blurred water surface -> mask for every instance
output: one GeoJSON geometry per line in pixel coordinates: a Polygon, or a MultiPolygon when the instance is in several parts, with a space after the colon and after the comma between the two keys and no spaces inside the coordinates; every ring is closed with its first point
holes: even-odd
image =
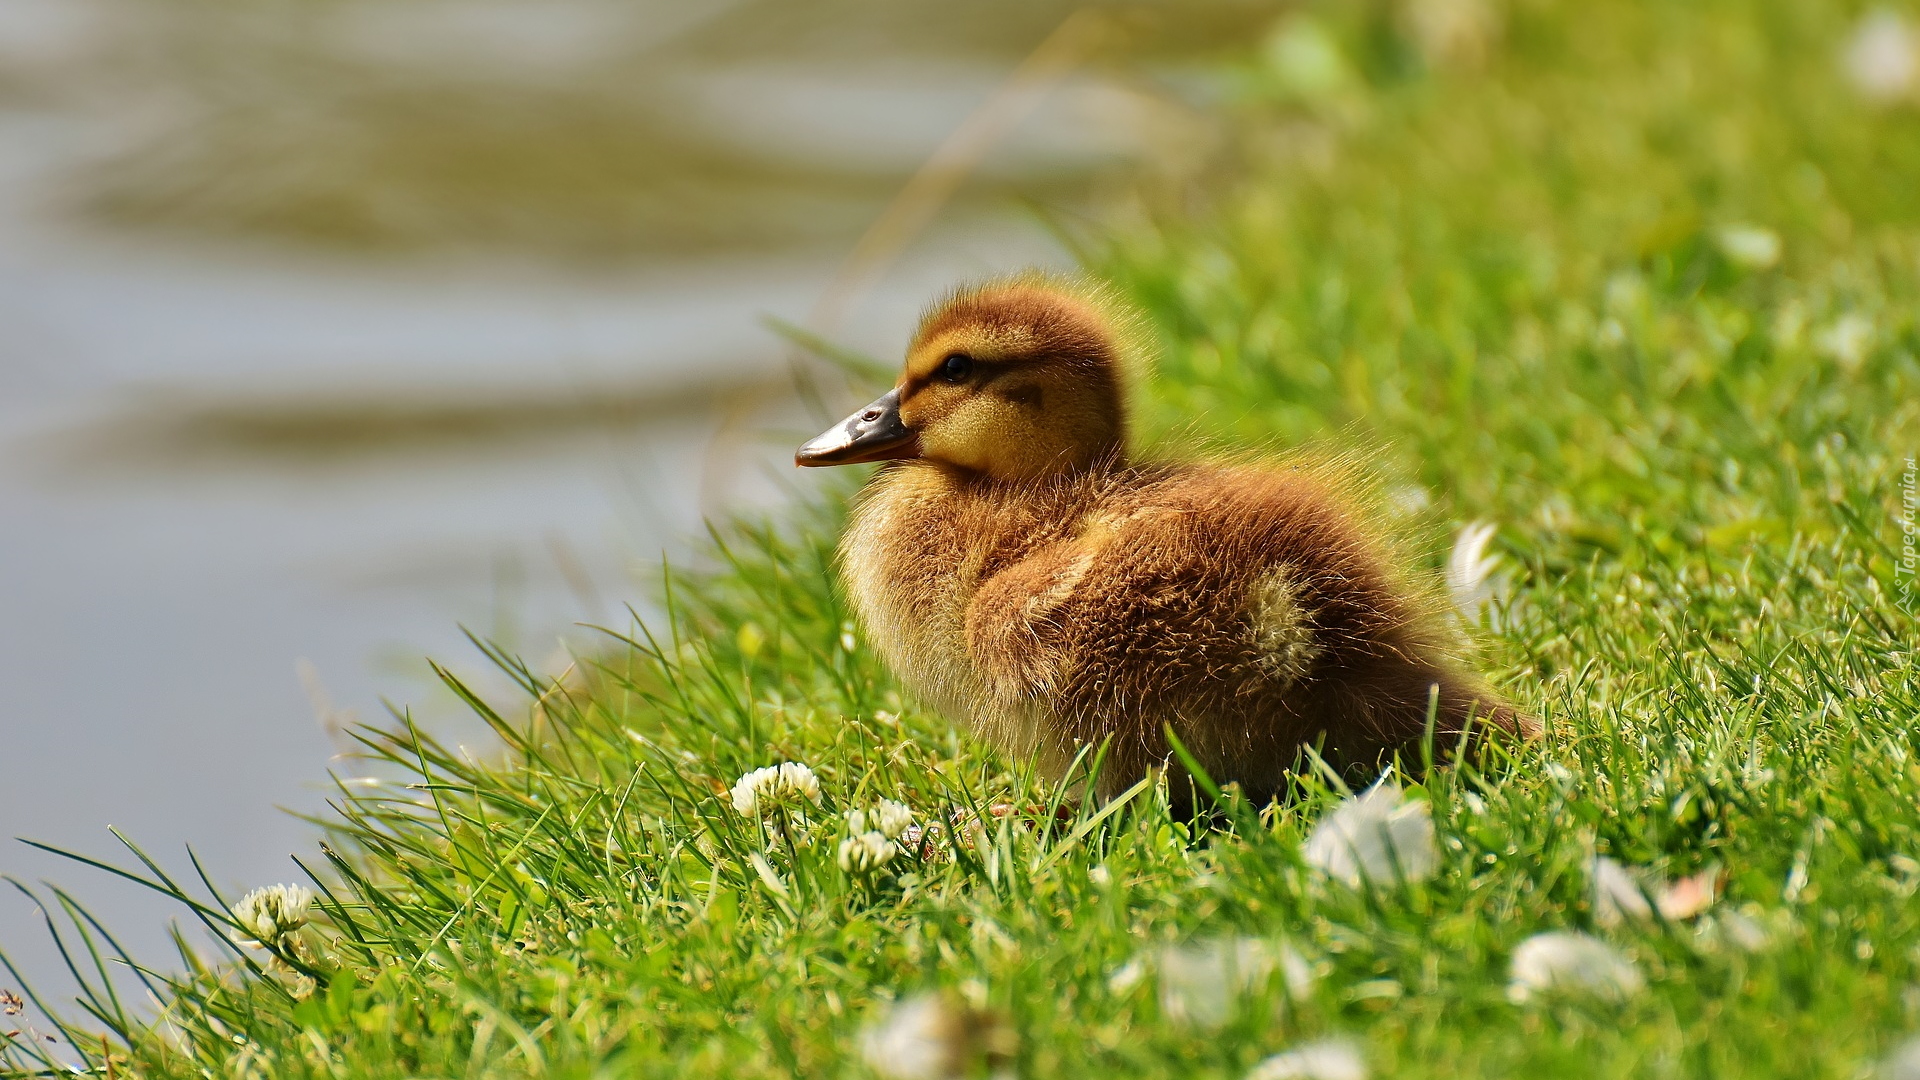
{"type": "MultiPolygon", "coordinates": [[[[894,356],[922,303],[960,278],[1067,258],[1032,207],[1078,213],[1118,170],[1176,167],[1206,135],[1195,117],[1130,74],[1149,61],[1168,71],[1272,17],[1261,4],[1102,11],[1099,40],[1036,54],[1071,14],[1068,4],[658,3],[587,0],[0,0],[0,551],[0,831],[110,856],[109,824],[168,858],[192,843],[219,884],[236,889],[298,877],[286,855],[311,845],[312,828],[275,808],[318,811],[329,770],[355,773],[336,727],[398,702],[478,747],[425,677],[429,654],[489,685],[459,628],[494,638],[551,672],[593,636],[577,622],[620,622],[667,557],[684,561],[705,515],[770,506],[807,486],[790,475],[792,443],[853,391],[829,379],[813,410],[792,396],[788,350],[759,323],[767,313],[801,323],[832,307],[834,337],[877,355],[894,356]],[[939,192],[866,250],[871,287],[835,280],[849,253],[921,165],[986,110],[950,201],[939,192]],[[1053,64],[1009,98],[1009,80],[1038,54],[1053,64]]],[[[124,884],[9,841],[0,872],[71,884],[138,955],[163,959],[166,908],[124,884]]],[[[65,982],[30,904],[12,894],[0,902],[0,944],[45,991],[65,982]]]]}

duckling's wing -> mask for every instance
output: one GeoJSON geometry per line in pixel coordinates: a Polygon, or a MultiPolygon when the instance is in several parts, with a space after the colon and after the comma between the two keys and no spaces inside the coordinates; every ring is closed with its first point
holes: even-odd
{"type": "Polygon", "coordinates": [[[1085,542],[1063,541],[1042,548],[987,579],[973,595],[966,612],[966,637],[969,656],[993,693],[1004,698],[1037,698],[1056,693],[1071,657],[1072,643],[1058,617],[1083,583],[1099,552],[1085,542]]]}
{"type": "Polygon", "coordinates": [[[966,645],[976,672],[999,706],[1041,705],[1059,734],[1091,743],[1114,734],[1158,760],[1162,725],[1171,723],[1204,763],[1238,779],[1253,780],[1251,761],[1280,768],[1302,744],[1360,758],[1422,734],[1432,688],[1439,687],[1441,731],[1455,728],[1475,711],[1501,728],[1522,727],[1447,659],[1417,603],[1405,593],[1382,550],[1314,479],[1277,470],[1186,472],[1145,491],[1107,502],[1073,537],[1042,546],[982,582],[966,608],[966,645]]]}

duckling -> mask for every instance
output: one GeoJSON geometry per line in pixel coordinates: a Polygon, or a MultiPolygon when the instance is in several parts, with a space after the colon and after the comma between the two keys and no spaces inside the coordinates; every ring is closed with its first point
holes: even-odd
{"type": "Polygon", "coordinates": [[[1305,468],[1133,460],[1126,450],[1126,335],[1111,298],[1070,282],[1030,275],[965,288],[933,307],[920,324],[894,389],[797,450],[800,467],[883,461],[858,496],[839,549],[844,584],[866,636],[913,696],[1047,774],[1060,776],[1083,747],[1108,746],[1095,792],[1108,799],[1158,767],[1179,770],[1164,732],[1169,728],[1215,782],[1235,782],[1258,804],[1285,792],[1304,748],[1313,747],[1337,767],[1363,773],[1420,740],[1437,701],[1436,746],[1447,747],[1471,729],[1530,738],[1538,723],[1503,702],[1447,654],[1447,633],[1337,490],[1338,481],[1305,468]]]}

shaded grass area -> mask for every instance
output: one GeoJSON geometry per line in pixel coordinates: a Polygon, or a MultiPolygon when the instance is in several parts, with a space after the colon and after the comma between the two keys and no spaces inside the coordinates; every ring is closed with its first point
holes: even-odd
{"type": "MultiPolygon", "coordinates": [[[[857,1046],[888,1001],[935,989],[969,1022],[963,1074],[1243,1077],[1261,1057],[1313,1038],[1353,1037],[1377,1076],[1859,1076],[1920,1027],[1920,661],[1898,514],[1920,439],[1920,209],[1901,196],[1916,180],[1917,116],[1861,104],[1833,68],[1850,13],[1821,3],[1513,4],[1475,63],[1422,51],[1394,12],[1328,7],[1221,74],[1239,162],[1206,188],[1143,194],[1133,217],[1081,235],[1085,259],[1145,309],[1164,356],[1142,391],[1148,442],[1356,446],[1372,450],[1410,534],[1435,540],[1474,518],[1498,522],[1504,593],[1481,629],[1504,688],[1550,725],[1541,745],[1413,787],[1437,824],[1439,870],[1423,883],[1356,891],[1319,881],[1302,860],[1302,840],[1342,794],[1309,769],[1295,801],[1195,832],[1150,788],[1109,814],[1031,780],[898,697],[830,586],[837,511],[717,533],[714,568],[675,583],[671,624],[632,634],[553,682],[496,653],[526,697],[472,704],[510,747],[499,760],[475,760],[401,723],[363,732],[373,780],[345,779],[308,868],[320,893],[314,924],[232,962],[152,987],[166,1005],[157,1028],[131,1018],[105,978],[64,1037],[98,1070],[187,1076],[872,1075],[857,1046]],[[1287,946],[1306,963],[1304,986],[1255,979],[1213,1027],[1186,1022],[1152,958],[1175,942],[1245,936],[1287,946]],[[1619,1004],[1570,996],[1516,1006],[1506,991],[1513,950],[1535,932],[1592,931],[1632,958],[1648,986],[1619,1004]],[[1718,868],[1724,893],[1702,916],[1602,926],[1592,894],[1594,855],[1673,876],[1718,868]],[[841,868],[842,814],[884,797],[906,803],[933,835],[874,875],[841,868]],[[727,790],[744,772],[786,760],[809,763],[822,789],[764,827],[735,811],[727,790]]],[[[234,902],[150,863],[136,872],[183,896],[224,937],[234,902]]],[[[82,971],[112,946],[82,915],[63,931],[82,971]]],[[[16,1041],[7,1061],[30,1072],[33,1050],[16,1041]]]]}

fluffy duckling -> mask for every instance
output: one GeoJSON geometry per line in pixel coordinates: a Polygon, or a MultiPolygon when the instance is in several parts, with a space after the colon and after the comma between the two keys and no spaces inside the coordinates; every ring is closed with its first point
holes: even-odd
{"type": "Polygon", "coordinates": [[[1058,776],[1081,748],[1112,739],[1097,790],[1108,798],[1171,759],[1167,726],[1217,782],[1237,781],[1258,803],[1283,792],[1302,748],[1313,746],[1338,766],[1362,772],[1421,739],[1434,693],[1440,738],[1459,737],[1470,723],[1525,737],[1538,729],[1447,656],[1442,628],[1328,481],[1301,469],[1130,461],[1126,451],[1122,333],[1099,294],[1028,276],[988,284],[954,294],[926,315],[909,348],[903,374],[891,391],[797,451],[802,467],[885,461],[860,494],[840,549],[845,585],[869,638],[912,694],[1018,757],[1058,776]]]}

